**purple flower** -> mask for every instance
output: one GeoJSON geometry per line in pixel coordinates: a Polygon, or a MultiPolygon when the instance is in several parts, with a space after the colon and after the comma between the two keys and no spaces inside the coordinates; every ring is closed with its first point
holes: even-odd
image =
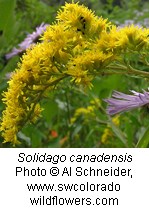
{"type": "Polygon", "coordinates": [[[17,46],[20,48],[16,48],[14,47],[11,52],[5,55],[5,56],[7,60],[11,58],[16,55],[23,53],[31,44],[35,44],[38,39],[41,35],[46,29],[46,27],[49,25],[47,24],[42,23],[40,26],[36,27],[36,31],[35,31],[32,33],[27,35],[27,37],[25,38],[23,42],[22,42],[17,46]]]}
{"type": "Polygon", "coordinates": [[[139,93],[135,91],[132,90],[133,95],[129,95],[116,91],[115,90],[111,98],[103,100],[108,103],[107,112],[109,115],[113,115],[118,113],[121,112],[132,110],[132,109],[137,108],[143,106],[147,104],[149,104],[149,92],[143,91],[143,93],[139,93]]]}

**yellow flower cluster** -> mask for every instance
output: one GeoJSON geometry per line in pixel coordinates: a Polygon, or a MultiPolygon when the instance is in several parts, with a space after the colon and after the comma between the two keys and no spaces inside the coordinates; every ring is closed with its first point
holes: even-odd
{"type": "Polygon", "coordinates": [[[76,109],[76,110],[73,117],[71,118],[71,122],[72,124],[75,123],[76,120],[81,116],[83,116],[85,121],[87,122],[91,119],[95,118],[96,116],[95,112],[98,108],[100,104],[100,100],[98,98],[94,98],[96,99],[90,101],[90,105],[85,108],[83,107],[76,109]]]}
{"type": "Polygon", "coordinates": [[[9,84],[8,91],[3,93],[4,97],[3,100],[6,105],[6,109],[3,111],[0,129],[5,142],[12,142],[14,145],[19,143],[17,136],[17,134],[26,123],[32,123],[39,117],[42,110],[39,103],[46,92],[54,89],[56,85],[60,83],[61,80],[71,77],[71,81],[76,83],[76,84],[90,87],[92,86],[91,82],[95,75],[99,75],[125,51],[128,49],[140,50],[148,47],[149,42],[148,37],[149,33],[149,29],[142,29],[134,26],[126,27],[122,29],[118,29],[105,19],[98,17],[90,10],[84,6],[77,3],[66,3],[57,14],[56,21],[53,25],[48,26],[44,34],[41,39],[42,43],[38,43],[30,47],[22,57],[20,62],[11,79],[8,84],[9,84]]]}
{"type": "MultiPolygon", "coordinates": [[[[101,137],[101,143],[105,144],[108,143],[109,139],[113,137],[113,133],[110,126],[108,125],[104,130],[104,131],[101,137]]],[[[121,116],[117,115],[116,116],[112,118],[112,123],[113,121],[114,125],[119,126],[120,124],[120,117],[121,116]]]]}

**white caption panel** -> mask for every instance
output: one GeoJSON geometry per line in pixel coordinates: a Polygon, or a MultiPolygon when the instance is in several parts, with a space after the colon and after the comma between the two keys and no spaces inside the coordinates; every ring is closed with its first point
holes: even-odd
{"type": "Polygon", "coordinates": [[[149,184],[148,186],[149,176],[148,164],[149,162],[149,149],[0,149],[0,213],[6,215],[13,214],[17,215],[24,214],[50,214],[54,213],[55,215],[64,214],[91,214],[91,213],[108,215],[111,214],[119,215],[128,214],[148,214],[148,202],[149,184]]]}

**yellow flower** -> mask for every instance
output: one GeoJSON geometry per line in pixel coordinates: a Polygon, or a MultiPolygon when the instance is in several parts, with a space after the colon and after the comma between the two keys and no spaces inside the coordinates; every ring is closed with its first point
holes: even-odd
{"type": "Polygon", "coordinates": [[[112,122],[117,126],[121,125],[120,124],[120,115],[117,115],[112,118],[112,122]]]}
{"type": "Polygon", "coordinates": [[[90,104],[93,106],[97,107],[101,106],[101,102],[99,98],[94,98],[94,99],[90,101],[90,104]]]}
{"type": "MultiPolygon", "coordinates": [[[[9,86],[7,91],[2,95],[4,96],[3,101],[5,103],[6,107],[2,114],[1,125],[0,129],[5,142],[11,142],[14,144],[18,144],[17,134],[26,123],[34,123],[41,114],[42,109],[39,104],[41,99],[51,91],[55,89],[61,80],[68,77],[78,85],[81,85],[85,87],[92,87],[92,79],[98,74],[106,69],[106,67],[112,63],[124,53],[130,50],[135,50],[140,51],[149,47],[149,41],[148,37],[149,33],[149,29],[145,29],[133,26],[126,27],[122,29],[118,29],[105,19],[97,17],[93,12],[84,6],[77,3],[66,3],[58,13],[56,19],[58,20],[47,28],[42,38],[42,43],[30,46],[20,60],[17,68],[13,74],[10,81],[8,82],[9,86]]],[[[87,108],[83,108],[77,111],[74,115],[75,118],[81,113],[85,115],[93,116],[94,111],[99,105],[96,106],[97,103],[91,103],[87,108]]],[[[115,124],[118,125],[118,119],[113,119],[115,124]]],[[[107,135],[108,131],[105,132],[107,135]]]]}
{"type": "Polygon", "coordinates": [[[111,52],[116,55],[119,55],[123,52],[121,51],[126,51],[127,49],[140,51],[143,47],[144,48],[149,45],[149,39],[148,37],[149,33],[149,29],[143,28],[138,27],[133,25],[124,27],[125,28],[116,28],[116,26],[112,25],[109,29],[109,31],[103,31],[99,39],[97,39],[96,46],[96,48],[104,52],[104,53],[111,52]]]}
{"type": "Polygon", "coordinates": [[[10,142],[14,144],[18,144],[19,142],[17,138],[17,134],[20,129],[28,122],[34,123],[39,116],[42,110],[40,107],[39,102],[47,89],[51,89],[52,82],[54,87],[57,82],[58,78],[54,77],[53,79],[53,70],[52,63],[51,59],[54,51],[50,49],[49,45],[45,42],[46,43],[39,44],[27,50],[27,52],[22,58],[22,62],[18,64],[18,68],[13,74],[11,80],[7,83],[9,83],[8,91],[3,94],[4,96],[3,100],[6,105],[6,109],[3,112],[2,120],[0,129],[5,142],[10,142]]]}
{"type": "MultiPolygon", "coordinates": [[[[108,140],[114,136],[110,126],[108,125],[104,130],[104,131],[101,137],[101,143],[106,144],[110,141],[108,140]]],[[[112,122],[117,126],[121,125],[120,124],[120,117],[121,116],[117,115],[116,116],[112,118],[112,122]]]]}
{"type": "Polygon", "coordinates": [[[73,117],[72,116],[71,121],[72,125],[77,119],[78,118],[82,115],[83,115],[85,120],[87,121],[93,117],[94,117],[96,116],[95,111],[98,107],[95,106],[95,102],[98,102],[98,99],[96,99],[89,102],[92,104],[86,107],[87,108],[82,107],[77,109],[76,110],[73,117]]]}
{"type": "Polygon", "coordinates": [[[132,50],[136,50],[139,51],[147,45],[149,44],[148,33],[149,35],[149,29],[143,28],[137,26],[131,25],[132,26],[127,26],[119,30],[119,37],[118,35],[119,40],[117,44],[123,48],[128,48],[132,50]]]}
{"type": "Polygon", "coordinates": [[[104,143],[108,143],[110,137],[111,138],[113,136],[113,132],[112,134],[111,129],[107,128],[105,128],[103,134],[101,138],[101,143],[106,144],[104,143]]]}
{"type": "Polygon", "coordinates": [[[90,88],[92,87],[92,83],[91,82],[93,78],[90,74],[89,76],[87,69],[86,71],[83,71],[81,68],[77,67],[73,68],[75,69],[68,70],[67,74],[71,76],[72,76],[71,82],[72,81],[73,83],[73,80],[76,84],[81,85],[85,87],[89,87],[90,88]]]}
{"type": "Polygon", "coordinates": [[[58,21],[63,23],[66,27],[67,28],[71,28],[75,31],[77,31],[81,33],[82,35],[87,36],[90,38],[99,37],[99,34],[103,31],[107,29],[108,26],[109,28],[109,24],[105,18],[105,21],[102,17],[100,18],[94,15],[94,13],[83,5],[79,5],[78,3],[66,3],[64,7],[58,12],[57,19],[58,21]]]}
{"type": "Polygon", "coordinates": [[[35,123],[38,118],[40,115],[43,109],[41,108],[39,103],[35,104],[37,105],[31,104],[31,109],[35,108],[34,109],[33,113],[30,119],[31,122],[34,123],[35,123]]]}
{"type": "Polygon", "coordinates": [[[105,53],[98,51],[100,50],[96,50],[92,49],[94,50],[89,50],[84,52],[84,53],[73,58],[72,61],[70,61],[68,69],[69,71],[69,67],[75,69],[77,66],[83,68],[81,69],[90,71],[90,73],[93,73],[94,70],[98,71],[103,68],[111,62],[111,59],[113,59],[113,57],[112,53],[107,54],[103,54],[105,53]]]}
{"type": "Polygon", "coordinates": [[[118,46],[117,41],[119,40],[118,35],[119,35],[119,31],[117,30],[116,26],[113,25],[109,30],[110,31],[106,31],[102,33],[100,38],[97,40],[95,45],[96,49],[101,51],[105,53],[112,53],[116,54],[118,51],[118,46]]]}

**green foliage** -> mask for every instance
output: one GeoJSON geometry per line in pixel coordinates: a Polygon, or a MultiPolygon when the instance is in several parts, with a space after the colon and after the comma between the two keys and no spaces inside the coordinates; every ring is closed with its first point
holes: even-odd
{"type": "Polygon", "coordinates": [[[147,128],[138,142],[136,146],[136,147],[140,148],[144,148],[148,147],[149,141],[149,128],[147,128]]]}
{"type": "Polygon", "coordinates": [[[1,19],[0,26],[1,35],[0,38],[0,46],[2,46],[5,42],[5,44],[9,42],[12,36],[14,36],[15,26],[15,17],[14,10],[16,3],[16,1],[14,0],[10,0],[4,1],[6,0],[1,0],[0,3],[0,21],[1,19]]]}

